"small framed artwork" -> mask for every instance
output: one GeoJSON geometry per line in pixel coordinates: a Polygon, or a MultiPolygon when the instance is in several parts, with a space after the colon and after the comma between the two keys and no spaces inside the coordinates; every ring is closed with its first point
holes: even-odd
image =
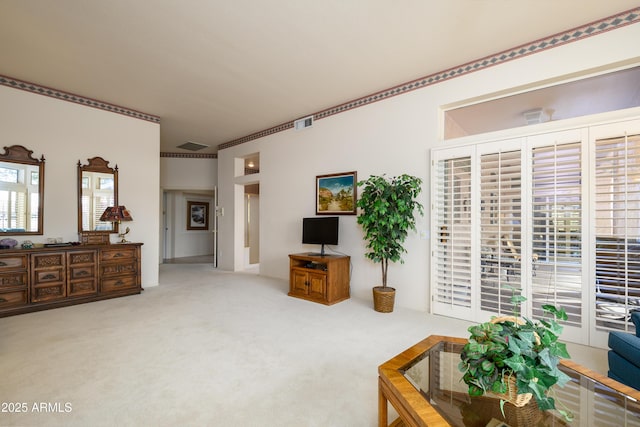
{"type": "Polygon", "coordinates": [[[187,230],[208,230],[209,226],[209,202],[187,201],[187,230]]]}
{"type": "Polygon", "coordinates": [[[356,215],[357,186],[357,173],[355,171],[342,173],[316,176],[316,215],[356,215]]]}

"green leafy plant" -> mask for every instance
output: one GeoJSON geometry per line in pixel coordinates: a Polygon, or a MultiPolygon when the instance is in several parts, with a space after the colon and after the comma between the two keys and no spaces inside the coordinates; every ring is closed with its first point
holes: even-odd
{"type": "Polygon", "coordinates": [[[376,263],[381,263],[382,273],[382,286],[387,287],[387,276],[389,261],[403,263],[401,256],[406,250],[403,245],[409,230],[415,230],[415,209],[422,216],[424,207],[415,199],[420,195],[422,179],[404,174],[396,177],[377,176],[373,175],[357,184],[363,187],[356,205],[361,209],[356,222],[362,226],[367,242],[367,248],[366,257],[376,263]]]}
{"type": "MultiPolygon", "coordinates": [[[[491,321],[469,327],[470,337],[467,343],[463,348],[459,368],[463,375],[463,380],[469,387],[468,391],[471,396],[479,396],[489,392],[499,394],[507,392],[507,380],[515,376],[518,393],[533,393],[539,408],[543,410],[556,409],[569,421],[573,416],[568,411],[556,408],[556,402],[551,392],[554,385],[564,386],[570,379],[566,374],[559,370],[558,366],[561,358],[570,358],[565,344],[558,341],[563,328],[556,320],[567,320],[567,315],[564,309],[549,305],[542,305],[543,312],[550,317],[536,320],[518,317],[519,306],[526,299],[520,295],[515,295],[511,298],[515,308],[514,316],[495,318],[491,321]]],[[[506,401],[501,399],[501,409],[506,401]]]]}

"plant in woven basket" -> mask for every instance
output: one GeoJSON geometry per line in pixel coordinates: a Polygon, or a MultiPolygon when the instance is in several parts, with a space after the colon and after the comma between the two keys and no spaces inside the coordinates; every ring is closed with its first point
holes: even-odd
{"type": "Polygon", "coordinates": [[[367,242],[367,251],[365,256],[372,261],[381,264],[382,280],[382,287],[374,287],[374,294],[377,288],[384,292],[395,290],[387,286],[387,275],[389,262],[403,262],[401,255],[405,252],[404,243],[409,230],[415,230],[415,211],[423,215],[423,207],[416,199],[421,191],[422,180],[417,177],[404,174],[396,177],[377,176],[373,175],[357,184],[363,188],[356,206],[361,209],[356,222],[362,226],[367,242]]]}
{"type": "Polygon", "coordinates": [[[566,345],[558,341],[563,328],[556,320],[567,320],[566,310],[550,305],[543,305],[542,310],[550,317],[534,320],[518,317],[518,310],[525,297],[515,294],[511,299],[515,308],[513,316],[494,317],[490,321],[469,327],[470,337],[462,351],[459,366],[464,381],[469,387],[468,391],[471,396],[492,395],[500,397],[502,409],[506,400],[517,406],[523,406],[533,396],[541,410],[557,409],[568,421],[573,417],[569,412],[558,408],[550,390],[555,385],[563,386],[571,379],[558,368],[560,358],[570,358],[566,345]]]}

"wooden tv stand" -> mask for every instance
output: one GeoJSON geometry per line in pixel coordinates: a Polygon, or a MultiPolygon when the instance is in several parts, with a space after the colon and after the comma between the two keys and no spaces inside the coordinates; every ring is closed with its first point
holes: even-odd
{"type": "Polygon", "coordinates": [[[312,253],[289,254],[290,262],[290,291],[287,295],[327,305],[331,305],[350,298],[350,257],[345,255],[326,255],[322,256],[312,253]]]}

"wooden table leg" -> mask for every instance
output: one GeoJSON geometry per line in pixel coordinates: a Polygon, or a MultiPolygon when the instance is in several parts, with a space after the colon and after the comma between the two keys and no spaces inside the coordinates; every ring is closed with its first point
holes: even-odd
{"type": "Polygon", "coordinates": [[[378,427],[388,427],[388,410],[387,399],[383,392],[380,378],[378,378],[379,392],[378,410],[379,414],[378,416],[379,418],[378,427]]]}

